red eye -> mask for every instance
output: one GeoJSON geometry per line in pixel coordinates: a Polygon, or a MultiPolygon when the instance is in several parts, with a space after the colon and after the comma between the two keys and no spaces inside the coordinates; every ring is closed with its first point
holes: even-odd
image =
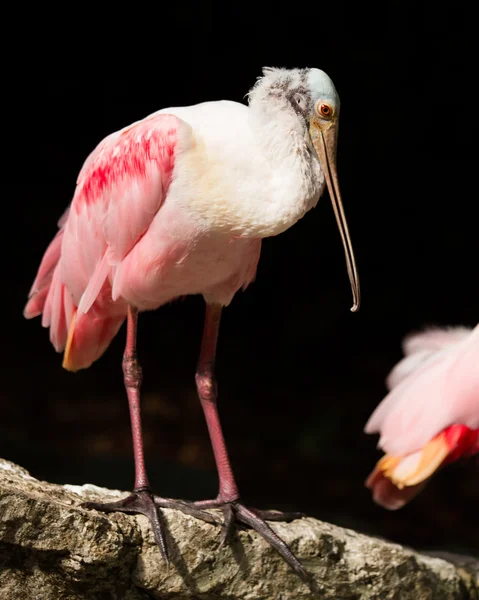
{"type": "Polygon", "coordinates": [[[332,116],[333,112],[332,108],[327,104],[323,103],[321,103],[318,108],[318,110],[319,114],[323,117],[328,118],[332,116]]]}

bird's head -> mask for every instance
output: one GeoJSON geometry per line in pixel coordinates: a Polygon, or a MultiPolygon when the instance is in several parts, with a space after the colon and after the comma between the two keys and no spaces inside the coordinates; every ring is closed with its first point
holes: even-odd
{"type": "Polygon", "coordinates": [[[316,68],[306,69],[263,68],[263,74],[248,95],[251,108],[257,108],[272,116],[281,114],[284,123],[284,116],[289,115],[289,123],[305,135],[307,144],[316,154],[325,177],[344,247],[348,272],[354,299],[352,311],[357,311],[360,303],[360,293],[359,280],[352,246],[342,203],[337,174],[336,159],[340,102],[338,94],[332,81],[326,73],[316,68]]]}

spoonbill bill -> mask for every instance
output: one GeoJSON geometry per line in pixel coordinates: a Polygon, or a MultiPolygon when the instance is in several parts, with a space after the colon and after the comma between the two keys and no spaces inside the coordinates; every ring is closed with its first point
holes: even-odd
{"type": "Polygon", "coordinates": [[[371,489],[375,502],[390,510],[400,509],[419,493],[438,469],[463,457],[471,456],[479,452],[479,324],[473,329],[462,327],[436,328],[413,334],[404,339],[403,348],[405,356],[392,370],[387,379],[389,393],[372,414],[365,427],[366,433],[380,433],[379,447],[386,453],[366,480],[366,486],[371,489]]]}
{"type": "Polygon", "coordinates": [[[124,381],[129,403],[135,463],[135,479],[132,494],[116,503],[89,503],[89,508],[147,515],[165,561],[167,552],[157,507],[174,507],[211,522],[219,522],[207,508],[219,508],[223,511],[222,543],[227,540],[236,521],[248,525],[265,538],[301,576],[305,573],[299,561],[265,521],[293,518],[293,514],[249,509],[241,502],[218,416],[214,364],[221,313],[239,289],[245,289],[255,278],[263,238],[275,236],[287,230],[315,206],[327,185],[343,243],[356,312],[360,302],[359,281],[335,168],[340,101],[332,80],[320,69],[297,69],[265,68],[248,95],[248,105],[230,101],[213,101],[185,107],[163,109],[106,137],[87,158],[80,172],[71,204],[58,223],[59,230],[44,254],[24,312],[28,319],[42,314],[42,325],[50,329],[50,339],[57,352],[64,351],[63,366],[71,372],[86,368],[100,358],[126,319],[126,344],[123,360],[124,381]],[[219,477],[219,494],[214,500],[191,502],[163,498],[152,493],[145,468],[140,411],[140,386],[142,374],[136,351],[138,313],[159,307],[181,296],[200,293],[206,302],[204,329],[196,374],[196,385],[208,428],[219,477]]]}

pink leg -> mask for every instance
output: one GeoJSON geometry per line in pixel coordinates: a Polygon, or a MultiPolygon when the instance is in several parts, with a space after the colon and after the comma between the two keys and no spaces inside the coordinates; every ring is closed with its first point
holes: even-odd
{"type": "Polygon", "coordinates": [[[292,520],[303,515],[299,513],[281,513],[277,511],[263,511],[248,509],[239,501],[240,496],[232,470],[217,410],[217,387],[214,375],[214,367],[219,327],[222,309],[220,305],[210,304],[206,306],[205,322],[199,360],[197,365],[196,380],[198,393],[203,409],[213,450],[219,478],[219,491],[217,499],[192,503],[198,509],[221,508],[224,516],[221,547],[231,535],[236,520],[247,525],[256,531],[278,551],[292,568],[305,580],[309,578],[308,574],[283,540],[278,536],[264,520],[292,520]]]}
{"type": "Polygon", "coordinates": [[[224,438],[217,408],[217,386],[214,374],[214,367],[217,343],[222,307],[218,305],[207,305],[206,310],[203,336],[196,374],[196,382],[198,393],[203,409],[217,466],[219,481],[219,488],[218,501],[226,503],[235,501],[239,499],[239,494],[231,466],[224,438]]]}
{"type": "Polygon", "coordinates": [[[129,405],[133,444],[135,467],[135,476],[134,491],[138,491],[150,488],[145,466],[140,406],[140,388],[142,380],[142,368],[138,362],[136,349],[137,333],[138,312],[136,308],[128,307],[127,330],[127,337],[122,366],[123,366],[124,379],[129,405]]]}
{"type": "Polygon", "coordinates": [[[135,480],[133,492],[127,497],[117,502],[105,503],[88,502],[82,505],[86,508],[94,509],[106,512],[123,512],[129,514],[144,514],[149,520],[157,543],[164,559],[168,561],[164,532],[159,518],[158,507],[179,509],[198,518],[211,523],[218,523],[218,519],[212,515],[202,510],[179,501],[164,498],[157,496],[153,497],[146,471],[145,463],[140,408],[140,389],[142,377],[142,370],[137,359],[136,347],[138,312],[136,308],[128,307],[127,324],[127,338],[123,361],[124,382],[128,398],[132,432],[135,468],[135,480]]]}

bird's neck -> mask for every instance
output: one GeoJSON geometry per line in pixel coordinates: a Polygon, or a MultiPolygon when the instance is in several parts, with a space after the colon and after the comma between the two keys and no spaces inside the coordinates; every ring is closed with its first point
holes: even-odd
{"type": "Polygon", "coordinates": [[[288,111],[280,106],[256,106],[252,104],[251,121],[256,134],[261,153],[271,170],[271,197],[277,210],[270,213],[271,222],[266,225],[267,215],[264,215],[266,229],[270,229],[268,235],[276,235],[286,230],[299,220],[306,212],[316,204],[324,185],[324,177],[315,153],[311,146],[306,124],[292,111],[288,111]]]}
{"type": "MultiPolygon", "coordinates": [[[[281,104],[273,105],[255,103],[251,103],[250,108],[250,116],[252,125],[257,134],[258,139],[265,156],[275,164],[283,157],[288,159],[292,155],[297,155],[296,149],[301,146],[305,151],[308,150],[308,135],[306,124],[292,111],[285,109],[281,104]]],[[[310,159],[309,152],[307,158],[310,159]]]]}

